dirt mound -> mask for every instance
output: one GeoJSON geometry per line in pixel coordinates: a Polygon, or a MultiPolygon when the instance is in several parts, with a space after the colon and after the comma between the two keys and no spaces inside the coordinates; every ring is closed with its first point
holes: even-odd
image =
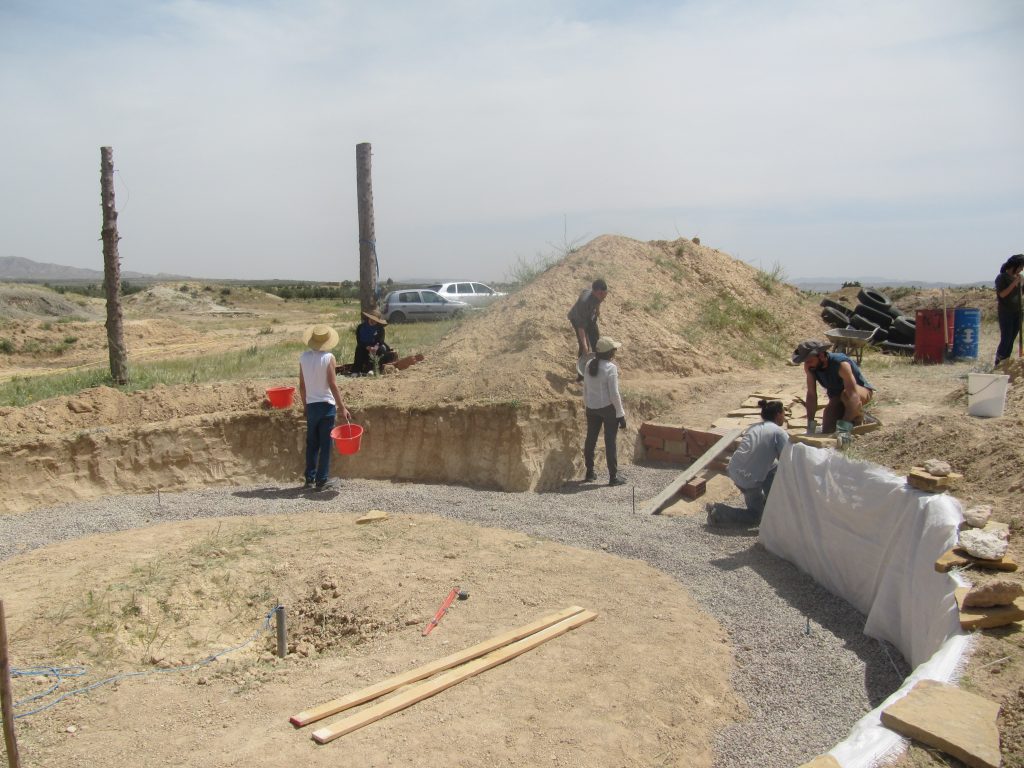
{"type": "Polygon", "coordinates": [[[163,284],[154,285],[143,291],[126,296],[123,300],[124,307],[132,310],[147,313],[179,312],[198,313],[229,313],[237,311],[216,301],[212,294],[203,291],[199,286],[185,283],[176,288],[163,284]]]}
{"type": "Polygon", "coordinates": [[[55,318],[80,316],[85,317],[92,317],[94,313],[93,307],[89,300],[82,298],[71,300],[49,288],[18,284],[0,284],[0,318],[9,319],[55,318]]]}
{"type": "Polygon", "coordinates": [[[620,236],[601,235],[545,272],[523,290],[496,303],[489,310],[469,320],[444,339],[428,363],[416,367],[392,390],[391,400],[413,403],[448,401],[540,401],[564,398],[575,380],[575,343],[566,315],[581,290],[599,276],[607,280],[611,290],[601,309],[600,331],[624,343],[617,359],[627,387],[629,379],[690,376],[753,368],[782,360],[799,339],[824,331],[815,303],[791,286],[764,280],[756,269],[717,250],[687,240],[643,242],[620,236]]]}

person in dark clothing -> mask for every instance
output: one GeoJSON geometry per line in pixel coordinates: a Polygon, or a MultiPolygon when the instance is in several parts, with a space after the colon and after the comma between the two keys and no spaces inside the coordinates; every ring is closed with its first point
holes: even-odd
{"type": "Polygon", "coordinates": [[[997,315],[1000,334],[1000,338],[995,357],[995,365],[1011,356],[1014,341],[1021,330],[1021,298],[1022,270],[1024,270],[1024,254],[1017,254],[1010,257],[1002,266],[995,280],[995,288],[997,296],[997,315]]]}
{"type": "MultiPolygon", "coordinates": [[[[578,344],[577,360],[594,352],[600,334],[597,322],[599,317],[600,305],[607,296],[608,290],[606,282],[602,279],[595,279],[592,284],[591,288],[581,292],[577,300],[569,312],[568,317],[578,344]]],[[[578,375],[578,381],[582,381],[582,375],[578,375]]]]}
{"type": "Polygon", "coordinates": [[[351,373],[365,374],[377,371],[378,366],[393,362],[397,359],[397,353],[388,346],[385,341],[385,328],[388,322],[375,310],[362,313],[363,321],[355,328],[356,344],[353,364],[351,369],[351,373]]]}
{"type": "Polygon", "coordinates": [[[803,364],[806,376],[807,388],[805,403],[807,411],[808,432],[812,431],[817,408],[817,386],[821,383],[829,399],[822,416],[822,433],[834,433],[837,420],[846,420],[857,426],[863,422],[863,409],[873,398],[874,388],[867,382],[856,363],[845,354],[828,352],[830,344],[816,340],[805,340],[798,345],[792,357],[792,364],[803,364]]]}

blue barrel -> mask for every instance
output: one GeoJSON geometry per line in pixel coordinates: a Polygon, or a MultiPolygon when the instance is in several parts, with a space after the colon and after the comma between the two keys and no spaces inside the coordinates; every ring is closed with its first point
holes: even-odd
{"type": "Polygon", "coordinates": [[[977,359],[981,317],[981,310],[977,308],[956,308],[954,314],[954,326],[953,357],[960,359],[977,359]]]}

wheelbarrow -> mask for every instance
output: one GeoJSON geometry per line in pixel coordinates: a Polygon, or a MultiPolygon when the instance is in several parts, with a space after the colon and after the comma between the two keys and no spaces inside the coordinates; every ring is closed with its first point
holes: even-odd
{"type": "Polygon", "coordinates": [[[836,351],[846,354],[855,360],[860,365],[864,348],[871,343],[879,330],[875,329],[869,331],[849,328],[847,329],[834,329],[826,332],[825,336],[832,344],[836,351]]]}

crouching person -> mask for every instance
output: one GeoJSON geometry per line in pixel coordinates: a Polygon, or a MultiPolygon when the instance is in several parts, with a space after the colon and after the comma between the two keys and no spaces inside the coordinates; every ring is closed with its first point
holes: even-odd
{"type": "Polygon", "coordinates": [[[708,523],[712,525],[737,525],[750,526],[759,525],[776,472],[778,461],[789,440],[789,434],[781,427],[785,420],[783,402],[775,400],[771,401],[760,400],[762,422],[747,429],[729,463],[727,473],[744,497],[746,509],[735,509],[716,505],[709,514],[708,523]]]}

